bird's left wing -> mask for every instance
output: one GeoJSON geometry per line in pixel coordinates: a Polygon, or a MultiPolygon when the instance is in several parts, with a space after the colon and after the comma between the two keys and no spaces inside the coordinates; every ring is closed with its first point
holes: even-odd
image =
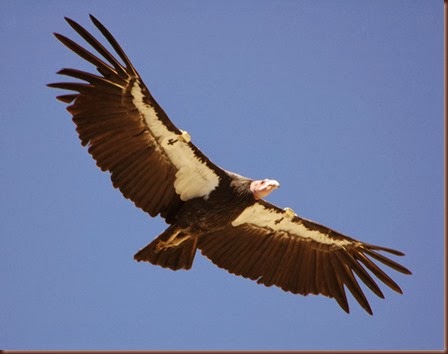
{"type": "Polygon", "coordinates": [[[189,135],[176,127],[152,96],[121,47],[107,29],[94,17],[90,16],[93,23],[100,31],[118,55],[118,59],[84,28],[73,20],[65,18],[70,25],[100,56],[92,53],[65,36],[55,33],[56,37],[66,46],[87,61],[95,66],[100,75],[74,69],[62,69],[59,73],[85,82],[64,82],[47,85],[76,92],[59,96],[59,100],[71,104],[67,109],[72,114],[82,145],[89,145],[89,152],[103,171],[107,170],[111,172],[111,178],[115,187],[119,188],[125,197],[130,199],[138,206],[153,216],[160,214],[164,217],[169,216],[184,201],[197,197],[205,197],[218,186],[222,178],[226,178],[226,174],[209,160],[196,146],[191,143],[189,135]]]}
{"type": "Polygon", "coordinates": [[[201,237],[198,246],[204,255],[217,265],[234,274],[249,278],[267,286],[275,285],[286,291],[298,294],[321,294],[335,299],[348,314],[349,308],[344,287],[350,291],[359,303],[368,313],[373,314],[370,306],[354,275],[354,272],[378,297],[385,298],[379,287],[366,269],[395,291],[401,293],[400,287],[382,270],[372,261],[375,260],[402,273],[411,274],[409,270],[378,252],[383,251],[399,256],[404,254],[398,251],[361,242],[341,234],[326,227],[299,217],[290,209],[283,210],[262,200],[247,208],[229,225],[224,229],[201,237]]]}

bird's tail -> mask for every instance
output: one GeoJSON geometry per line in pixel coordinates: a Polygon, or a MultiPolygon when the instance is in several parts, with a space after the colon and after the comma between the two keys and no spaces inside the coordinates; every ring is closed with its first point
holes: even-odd
{"type": "Polygon", "coordinates": [[[183,269],[190,269],[193,263],[197,247],[197,237],[189,235],[188,233],[172,225],[161,234],[153,241],[134,255],[134,259],[138,261],[144,261],[167,268],[174,270],[183,269]]]}

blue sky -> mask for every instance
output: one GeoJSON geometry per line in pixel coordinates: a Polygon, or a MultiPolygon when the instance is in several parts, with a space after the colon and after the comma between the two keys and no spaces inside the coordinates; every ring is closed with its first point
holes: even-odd
{"type": "Polygon", "coordinates": [[[0,88],[1,149],[1,242],[0,347],[6,349],[252,349],[325,350],[340,349],[443,349],[444,341],[443,127],[443,5],[441,1],[179,1],[49,1],[35,2],[4,0],[0,2],[0,67],[3,83],[0,88]],[[65,15],[93,30],[87,14],[92,13],[108,27],[122,45],[149,88],[177,126],[189,132],[195,144],[220,166],[253,178],[276,178],[283,187],[267,198],[281,207],[291,207],[300,215],[367,242],[401,250],[407,256],[396,259],[415,273],[411,277],[389,271],[405,292],[402,296],[384,287],[385,301],[365,290],[375,315],[367,315],[350,295],[351,315],[344,313],[334,300],[319,296],[297,296],[231,275],[197,254],[192,270],[175,272],[133,260],[133,254],[166,228],[162,219],[151,219],[113,188],[108,175],[100,171],[80,143],[65,105],[54,100],[59,91],[48,89],[45,84],[59,80],[55,72],[64,67],[90,69],[89,65],[66,49],[51,34],[55,31],[79,39],[63,19],[65,15]]]}

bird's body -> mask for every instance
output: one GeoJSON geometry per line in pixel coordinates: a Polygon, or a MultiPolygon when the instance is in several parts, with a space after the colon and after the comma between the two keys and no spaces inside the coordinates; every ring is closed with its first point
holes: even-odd
{"type": "Polygon", "coordinates": [[[228,226],[248,207],[256,201],[250,189],[251,180],[237,175],[229,174],[225,181],[212,191],[207,198],[197,197],[186,201],[182,201],[173,216],[167,218],[167,222],[172,226],[147,246],[135,255],[135,259],[139,261],[146,261],[176,270],[182,268],[187,269],[191,268],[196,250],[197,244],[201,236],[211,232],[218,232],[228,226]]]}
{"type": "Polygon", "coordinates": [[[102,170],[110,172],[113,185],[137,206],[152,216],[161,215],[170,226],[153,241],[135,255],[136,259],[176,270],[191,268],[197,248],[218,266],[267,286],[275,285],[286,291],[299,294],[320,294],[334,298],[345,311],[350,312],[344,288],[349,290],[364,309],[371,314],[370,306],[353,273],[380,297],[384,297],[379,287],[366,269],[395,291],[401,293],[401,289],[372,259],[405,274],[410,274],[409,270],[377,251],[381,251],[400,256],[401,252],[355,240],[336,231],[298,216],[289,208],[281,209],[262,200],[280,185],[276,180],[254,180],[220,168],[207,158],[191,141],[190,135],[176,127],[155,100],[115,39],[98,20],[91,16],[92,21],[105,37],[120,58],[121,62],[87,31],[74,21],[67,19],[68,23],[99,53],[102,59],[64,36],[55,34],[62,43],[96,67],[98,75],[74,69],[63,69],[58,73],[85,81],[56,83],[48,86],[76,92],[57,97],[69,105],[68,110],[72,115],[82,144],[87,145],[89,152],[102,170]]]}

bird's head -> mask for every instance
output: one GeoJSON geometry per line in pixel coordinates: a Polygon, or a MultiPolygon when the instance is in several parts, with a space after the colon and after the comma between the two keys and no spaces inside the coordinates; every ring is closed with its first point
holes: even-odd
{"type": "Polygon", "coordinates": [[[250,187],[255,199],[258,200],[263,198],[270,194],[272,191],[280,187],[280,183],[275,180],[263,179],[265,180],[256,180],[252,182],[251,181],[250,187]]]}

